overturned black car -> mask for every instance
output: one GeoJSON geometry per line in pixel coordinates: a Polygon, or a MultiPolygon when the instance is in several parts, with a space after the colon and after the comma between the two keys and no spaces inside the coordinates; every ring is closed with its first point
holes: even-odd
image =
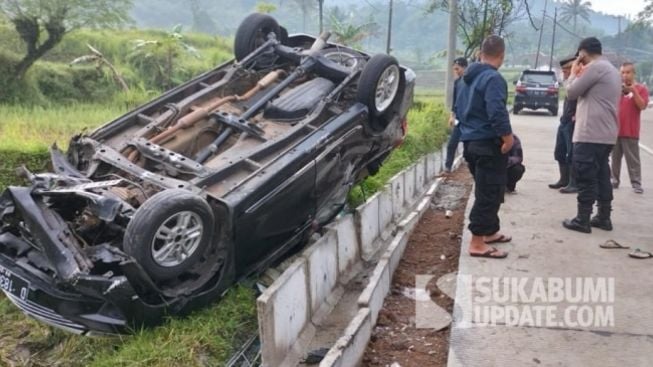
{"type": "Polygon", "coordinates": [[[329,42],[326,32],[317,39],[307,35],[290,35],[268,15],[252,14],[241,23],[235,38],[235,59],[206,73],[90,133],[72,138],[67,153],[51,148],[52,173],[34,174],[22,168],[21,175],[32,183],[29,187],[9,187],[0,197],[0,288],[23,312],[46,323],[80,334],[129,332],[134,326],[155,325],[167,314],[183,314],[216,299],[237,280],[261,271],[308,238],[312,231],[330,221],[343,209],[351,185],[377,170],[392,149],[402,141],[406,131],[406,115],[412,100],[415,74],[388,55],[370,55],[329,42]]]}

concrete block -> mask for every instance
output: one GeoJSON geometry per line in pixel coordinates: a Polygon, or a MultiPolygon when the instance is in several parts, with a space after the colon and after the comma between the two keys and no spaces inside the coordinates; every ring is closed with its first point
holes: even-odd
{"type": "Polygon", "coordinates": [[[380,238],[384,241],[388,240],[390,237],[394,228],[393,227],[393,216],[392,187],[389,183],[381,193],[380,191],[379,200],[379,218],[380,238]]]}
{"type": "Polygon", "coordinates": [[[436,169],[436,176],[440,174],[443,171],[444,167],[444,160],[441,154],[441,152],[437,152],[435,153],[435,157],[436,165],[435,163],[436,169]]]}
{"type": "Polygon", "coordinates": [[[418,161],[415,166],[415,195],[420,196],[425,190],[426,176],[425,172],[426,168],[425,161],[425,157],[421,157],[418,161]]]}
{"type": "Polygon", "coordinates": [[[436,161],[436,157],[435,153],[430,153],[426,155],[427,167],[427,172],[426,176],[428,181],[431,181],[437,174],[439,170],[438,164],[440,164],[436,161]]]}
{"type": "Polygon", "coordinates": [[[360,365],[363,356],[371,336],[372,329],[371,312],[369,308],[361,308],[356,315],[350,322],[344,332],[344,335],[339,338],[321,362],[319,367],[350,367],[360,365]]]}
{"type": "Polygon", "coordinates": [[[338,269],[338,278],[342,284],[346,284],[353,276],[352,271],[355,265],[360,259],[360,254],[359,243],[353,214],[347,214],[336,221],[327,227],[330,230],[335,231],[337,239],[338,269]]]}
{"type": "Polygon", "coordinates": [[[413,230],[417,224],[419,220],[419,213],[415,211],[413,211],[400,222],[397,226],[398,229],[406,231],[408,233],[412,233],[413,230]]]}
{"type": "Polygon", "coordinates": [[[261,350],[265,365],[276,366],[281,365],[287,355],[293,348],[303,330],[310,320],[310,299],[307,281],[307,261],[303,258],[298,258],[277,280],[258,297],[257,304],[259,331],[262,345],[261,350]]]}
{"type": "Polygon", "coordinates": [[[416,209],[419,218],[421,218],[429,208],[430,206],[431,198],[430,196],[426,196],[421,200],[416,209]]]}
{"type": "Polygon", "coordinates": [[[361,252],[361,257],[366,261],[370,259],[378,249],[380,243],[378,240],[380,234],[379,221],[379,194],[377,193],[365,203],[357,208],[355,214],[355,221],[358,233],[359,241],[361,252]]]}
{"type": "Polygon", "coordinates": [[[381,259],[377,264],[371,276],[368,284],[359,297],[358,304],[360,308],[368,307],[371,313],[372,325],[375,325],[377,320],[378,314],[382,307],[386,296],[388,294],[390,287],[390,281],[391,277],[389,271],[389,264],[388,259],[381,259]]]}
{"type": "Polygon", "coordinates": [[[405,173],[403,172],[393,177],[390,181],[391,188],[392,192],[393,216],[394,216],[393,220],[396,222],[403,216],[405,211],[404,184],[405,173]]]}
{"type": "Polygon", "coordinates": [[[416,190],[415,189],[416,179],[415,181],[416,172],[415,165],[412,165],[404,171],[405,178],[404,179],[404,187],[405,189],[404,193],[405,197],[405,205],[410,208],[413,204],[416,190]]]}
{"type": "Polygon", "coordinates": [[[441,152],[442,166],[442,170],[444,170],[444,165],[447,155],[447,149],[446,144],[447,143],[443,144],[441,148],[441,152]]]}
{"type": "Polygon", "coordinates": [[[311,315],[316,315],[323,305],[326,306],[325,302],[337,284],[338,278],[338,266],[337,235],[334,231],[329,230],[318,240],[304,251],[302,255],[307,260],[308,278],[308,286],[311,303],[311,315]]]}
{"type": "Polygon", "coordinates": [[[397,268],[402,257],[408,242],[410,236],[403,230],[398,232],[384,253],[381,259],[387,259],[389,265],[389,269],[390,277],[391,278],[397,268]]]}
{"type": "Polygon", "coordinates": [[[426,193],[424,194],[427,196],[433,197],[436,193],[439,186],[443,180],[443,178],[437,178],[430,186],[426,193]]]}

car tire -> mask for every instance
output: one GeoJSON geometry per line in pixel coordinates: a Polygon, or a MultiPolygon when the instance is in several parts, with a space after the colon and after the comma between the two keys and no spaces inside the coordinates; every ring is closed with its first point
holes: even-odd
{"type": "MultiPolygon", "coordinates": [[[[284,33],[285,29],[282,29],[274,18],[266,14],[254,13],[248,16],[242,21],[237,30],[234,43],[234,52],[237,62],[243,59],[248,55],[262,45],[266,40],[266,36],[271,32],[275,33],[278,39],[283,43],[284,39],[284,33]]],[[[287,30],[285,34],[287,38],[287,30]]]]}
{"type": "Polygon", "coordinates": [[[558,112],[559,112],[557,107],[555,108],[553,108],[549,111],[551,112],[553,116],[558,116],[558,112]]]}
{"type": "Polygon", "coordinates": [[[513,107],[513,114],[515,115],[519,115],[519,114],[521,110],[520,108],[513,107]]]}
{"type": "Polygon", "coordinates": [[[200,260],[212,241],[215,223],[212,209],[204,199],[188,191],[180,189],[168,189],[160,192],[152,196],[140,206],[127,226],[123,242],[123,248],[126,253],[134,258],[155,281],[161,281],[175,278],[192,268],[200,260]]]}
{"type": "Polygon", "coordinates": [[[371,124],[374,130],[384,130],[395,112],[397,105],[401,102],[401,98],[405,84],[405,77],[402,72],[397,60],[391,56],[383,54],[377,54],[369,59],[362,71],[358,82],[357,101],[366,105],[369,110],[371,124]],[[383,88],[381,97],[376,95],[380,88],[383,88]]]}

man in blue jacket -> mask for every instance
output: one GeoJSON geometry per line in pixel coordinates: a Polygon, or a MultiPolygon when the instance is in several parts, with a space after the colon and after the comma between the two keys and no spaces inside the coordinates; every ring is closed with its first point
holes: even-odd
{"type": "Polygon", "coordinates": [[[464,157],[475,180],[475,200],[470,215],[469,230],[473,233],[469,249],[470,256],[493,258],[505,258],[508,254],[491,246],[491,244],[509,242],[511,238],[500,233],[500,223],[498,212],[502,202],[507,182],[507,172],[508,154],[513,144],[513,135],[506,105],[507,99],[507,83],[498,71],[505,57],[505,43],[501,37],[493,35],[484,40],[481,47],[481,62],[470,65],[466,71],[456,97],[456,115],[460,120],[461,140],[464,144],[464,157]]]}

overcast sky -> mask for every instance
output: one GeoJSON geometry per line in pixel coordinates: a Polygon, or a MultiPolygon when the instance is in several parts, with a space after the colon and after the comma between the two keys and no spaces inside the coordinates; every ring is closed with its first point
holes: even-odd
{"type": "Polygon", "coordinates": [[[593,10],[598,11],[609,14],[620,15],[628,15],[635,16],[644,8],[645,4],[645,0],[591,0],[593,10]]]}

